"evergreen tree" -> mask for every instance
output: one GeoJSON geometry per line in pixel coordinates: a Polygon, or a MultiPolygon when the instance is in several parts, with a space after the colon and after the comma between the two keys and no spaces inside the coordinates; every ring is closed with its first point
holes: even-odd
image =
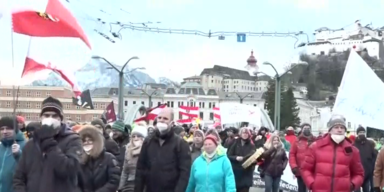
{"type": "Polygon", "coordinates": [[[296,126],[300,125],[300,118],[298,117],[299,111],[300,110],[298,106],[295,98],[293,92],[292,88],[289,88],[287,91],[282,94],[281,107],[281,117],[280,124],[282,128],[284,128],[290,126],[296,126]]]}
{"type": "Polygon", "coordinates": [[[268,84],[268,88],[266,92],[264,94],[264,98],[265,102],[264,105],[264,109],[267,110],[269,116],[272,122],[274,123],[275,103],[275,82],[274,80],[270,80],[268,84]]]}

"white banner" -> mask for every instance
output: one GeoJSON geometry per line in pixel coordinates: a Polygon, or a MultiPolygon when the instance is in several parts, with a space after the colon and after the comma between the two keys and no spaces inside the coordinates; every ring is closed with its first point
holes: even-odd
{"type": "Polygon", "coordinates": [[[384,85],[382,81],[357,53],[352,50],[349,57],[334,106],[333,111],[334,114],[339,114],[345,116],[347,120],[358,124],[362,124],[367,126],[384,129],[382,121],[384,114],[384,85]]]}
{"type": "Polygon", "coordinates": [[[248,122],[259,127],[261,126],[261,113],[259,108],[253,106],[242,104],[226,103],[222,103],[221,105],[220,103],[220,108],[221,124],[230,124],[240,122],[248,122]]]}
{"type": "MultiPolygon", "coordinates": [[[[296,178],[293,174],[290,166],[288,162],[287,166],[284,171],[282,177],[281,175],[280,189],[284,191],[295,192],[299,191],[298,190],[298,187],[296,178]]],[[[264,188],[265,184],[263,180],[263,179],[260,178],[259,173],[257,170],[257,166],[254,173],[253,183],[253,187],[260,188],[264,188]]],[[[287,153],[287,157],[289,157],[289,152],[285,152],[287,153]]]]}

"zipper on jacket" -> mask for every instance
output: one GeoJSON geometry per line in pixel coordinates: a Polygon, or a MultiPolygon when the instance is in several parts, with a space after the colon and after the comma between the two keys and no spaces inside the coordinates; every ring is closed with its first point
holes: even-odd
{"type": "Polygon", "coordinates": [[[208,185],[209,171],[209,164],[211,163],[206,160],[207,164],[206,173],[206,179],[205,177],[206,183],[206,189],[208,189],[208,185]]]}
{"type": "MultiPolygon", "coordinates": [[[[0,173],[1,178],[3,174],[4,163],[5,165],[5,160],[7,156],[8,147],[5,147],[5,150],[2,160],[1,168],[0,173]]],[[[3,186],[0,182],[0,191],[2,191],[2,186],[3,186]]]]}
{"type": "Polygon", "coordinates": [[[337,145],[335,144],[334,145],[333,163],[333,171],[331,179],[331,192],[333,192],[334,186],[335,168],[336,170],[336,156],[337,152],[336,154],[337,145]]]}

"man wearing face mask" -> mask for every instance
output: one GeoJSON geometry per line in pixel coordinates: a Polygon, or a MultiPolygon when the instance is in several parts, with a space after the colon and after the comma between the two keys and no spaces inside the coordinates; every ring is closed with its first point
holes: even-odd
{"type": "Polygon", "coordinates": [[[105,130],[105,126],[104,122],[100,119],[96,119],[92,121],[91,124],[92,125],[96,127],[104,137],[105,141],[105,147],[106,151],[112,154],[117,157],[118,155],[119,157],[120,151],[119,147],[117,144],[106,132],[105,130]]]}
{"type": "Polygon", "coordinates": [[[125,125],[123,121],[119,120],[118,120],[113,123],[112,128],[113,136],[113,140],[116,141],[117,144],[119,148],[119,155],[115,157],[117,159],[119,163],[119,167],[122,168],[123,166],[125,155],[126,150],[126,146],[129,142],[129,132],[125,125]]]}
{"type": "Polygon", "coordinates": [[[356,132],[358,137],[356,139],[354,143],[354,145],[358,150],[359,148],[360,157],[364,170],[364,181],[362,186],[363,192],[369,192],[370,190],[370,183],[372,179],[373,175],[374,166],[376,158],[376,152],[374,148],[372,146],[372,141],[368,140],[365,135],[366,133],[365,128],[361,126],[357,128],[356,132]]]}
{"type": "Polygon", "coordinates": [[[346,125],[345,118],[340,115],[333,115],[327,125],[329,129],[328,134],[324,135],[324,137],[315,141],[308,149],[301,167],[301,173],[303,180],[310,190],[315,191],[330,191],[347,192],[359,189],[364,180],[364,170],[360,160],[359,150],[355,147],[347,140],[345,139],[346,125]]]}
{"type": "Polygon", "coordinates": [[[138,159],[135,180],[135,192],[143,192],[144,190],[147,192],[185,192],[188,184],[191,166],[191,156],[188,143],[174,133],[173,127],[174,123],[174,114],[172,108],[165,108],[157,115],[157,123],[155,127],[155,134],[151,137],[145,139],[138,159]]]}
{"type": "Polygon", "coordinates": [[[66,192],[78,190],[78,171],[80,167],[80,159],[83,151],[82,142],[78,134],[74,133],[67,125],[63,123],[63,110],[61,102],[57,99],[52,97],[48,97],[42,102],[41,117],[41,127],[35,129],[33,136],[26,144],[23,151],[16,170],[13,181],[13,186],[14,192],[40,192],[45,191],[66,192]]]}
{"type": "Polygon", "coordinates": [[[298,192],[306,192],[307,188],[301,176],[300,170],[302,164],[304,160],[305,153],[307,152],[308,148],[315,140],[315,139],[311,132],[311,125],[307,123],[305,123],[301,125],[301,130],[297,138],[291,145],[290,151],[289,154],[289,163],[292,170],[292,173],[296,176],[298,185],[298,192]]]}

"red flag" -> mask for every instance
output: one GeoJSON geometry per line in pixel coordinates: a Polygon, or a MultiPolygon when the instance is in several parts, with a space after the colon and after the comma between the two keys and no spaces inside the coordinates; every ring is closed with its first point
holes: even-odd
{"type": "Polygon", "coordinates": [[[214,114],[214,118],[217,119],[221,119],[220,112],[220,108],[218,107],[214,107],[213,110],[214,114]]]}
{"type": "Polygon", "coordinates": [[[163,109],[167,106],[166,104],[162,104],[162,105],[152,108],[147,111],[147,115],[143,117],[137,118],[139,119],[134,120],[134,122],[145,121],[155,120],[155,119],[158,115],[162,109],[163,109]]]}
{"type": "Polygon", "coordinates": [[[188,119],[194,118],[198,118],[199,116],[199,107],[184,106],[180,106],[179,109],[179,114],[183,115],[188,117],[188,119]]]}
{"type": "Polygon", "coordinates": [[[77,97],[82,94],[77,84],[77,81],[74,76],[74,72],[83,66],[89,61],[91,54],[91,46],[85,33],[75,18],[63,4],[58,0],[42,0],[31,3],[27,0],[20,0],[12,11],[13,30],[15,33],[25,35],[30,37],[28,53],[25,60],[24,69],[22,73],[22,79],[30,81],[46,78],[47,71],[53,71],[65,81],[69,83],[77,97]]]}
{"type": "Polygon", "coordinates": [[[116,121],[117,118],[116,115],[114,107],[114,105],[113,100],[106,108],[102,116],[102,119],[105,119],[107,123],[110,123],[116,121]]]}

